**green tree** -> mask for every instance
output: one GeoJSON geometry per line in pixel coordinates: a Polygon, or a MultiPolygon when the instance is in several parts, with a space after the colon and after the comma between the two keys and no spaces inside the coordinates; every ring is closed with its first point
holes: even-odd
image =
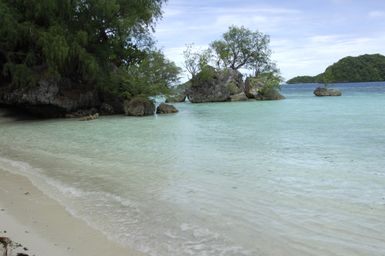
{"type": "Polygon", "coordinates": [[[184,66],[186,70],[191,76],[191,78],[193,78],[208,65],[211,59],[212,55],[211,50],[209,49],[199,51],[199,50],[194,49],[194,44],[188,44],[183,52],[184,60],[184,66]]]}
{"type": "Polygon", "coordinates": [[[246,68],[252,70],[256,77],[261,73],[270,71],[276,68],[270,59],[271,51],[269,48],[269,44],[270,40],[269,36],[257,31],[252,31],[244,27],[231,26],[227,32],[223,34],[223,38],[212,42],[210,46],[213,50],[216,56],[216,65],[223,68],[230,68],[236,70],[242,68],[246,68]]]}
{"type": "Polygon", "coordinates": [[[0,84],[8,83],[17,86],[33,85],[41,78],[69,79],[79,84],[102,84],[111,82],[111,77],[117,69],[138,63],[146,57],[146,52],[152,45],[152,41],[149,35],[156,20],[161,17],[161,8],[165,0],[0,0],[0,66],[1,70],[0,79],[0,84]]]}
{"type": "Polygon", "coordinates": [[[114,73],[113,78],[114,83],[120,85],[112,89],[115,89],[117,94],[124,95],[127,99],[137,95],[144,96],[153,96],[160,93],[165,94],[169,93],[169,89],[179,81],[180,68],[175,65],[175,63],[166,59],[163,53],[158,50],[152,50],[147,52],[143,60],[137,63],[127,66],[122,66],[119,70],[114,73]]]}

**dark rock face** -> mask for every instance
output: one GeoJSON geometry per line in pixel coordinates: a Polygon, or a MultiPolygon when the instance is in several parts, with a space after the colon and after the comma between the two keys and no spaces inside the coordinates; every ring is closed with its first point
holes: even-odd
{"type": "Polygon", "coordinates": [[[143,116],[154,115],[155,111],[155,107],[154,103],[150,100],[146,98],[137,97],[129,101],[125,101],[124,104],[124,111],[126,115],[131,116],[143,116]]]}
{"type": "Polygon", "coordinates": [[[243,92],[244,86],[242,75],[239,71],[228,69],[223,71],[219,71],[209,66],[206,70],[202,71],[195,77],[191,81],[191,87],[187,91],[187,96],[191,103],[216,102],[230,101],[230,96],[243,92]]]}
{"type": "Polygon", "coordinates": [[[102,103],[100,107],[100,113],[103,115],[124,114],[124,101],[125,101],[123,97],[120,97],[109,92],[103,91],[102,90],[99,94],[100,100],[102,103]]]}
{"type": "Polygon", "coordinates": [[[271,90],[262,91],[264,92],[259,92],[257,96],[254,98],[257,100],[281,100],[286,98],[282,95],[280,93],[277,89],[269,89],[271,90]]]}
{"type": "Polygon", "coordinates": [[[36,86],[32,87],[14,88],[10,86],[5,86],[0,89],[0,104],[22,108],[35,115],[46,117],[61,117],[68,113],[74,112],[80,109],[88,109],[99,106],[100,102],[98,94],[94,88],[72,83],[69,81],[41,80],[36,86]]]}
{"type": "Polygon", "coordinates": [[[317,87],[313,93],[317,96],[340,96],[342,95],[341,91],[340,91],[336,89],[330,89],[323,87],[317,87]]]}
{"type": "Polygon", "coordinates": [[[116,113],[115,110],[110,104],[106,103],[102,103],[102,105],[100,107],[100,113],[103,115],[112,115],[116,113]]]}
{"type": "Polygon", "coordinates": [[[178,111],[174,106],[169,104],[161,103],[157,108],[156,113],[159,114],[166,114],[177,113],[178,111]]]}

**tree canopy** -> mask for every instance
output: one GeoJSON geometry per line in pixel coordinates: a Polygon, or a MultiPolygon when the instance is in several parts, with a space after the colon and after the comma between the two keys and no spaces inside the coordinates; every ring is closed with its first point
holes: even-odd
{"type": "Polygon", "coordinates": [[[269,47],[270,40],[269,36],[257,31],[252,31],[244,27],[231,26],[228,31],[223,34],[222,39],[212,42],[210,46],[215,54],[217,65],[226,68],[237,70],[241,68],[246,68],[252,70],[255,74],[256,77],[261,73],[268,71],[275,67],[270,59],[271,51],[269,47]]]}
{"type": "Polygon", "coordinates": [[[160,18],[162,5],[167,0],[0,0],[0,70],[0,84],[9,83],[15,86],[26,86],[35,84],[40,78],[66,78],[81,84],[97,84],[110,83],[112,74],[122,67],[126,69],[133,65],[135,70],[142,61],[149,69],[148,60],[164,61],[165,65],[174,64],[165,60],[159,51],[153,50],[153,41],[150,34],[156,20],[160,18]]]}
{"type": "Polygon", "coordinates": [[[191,76],[192,78],[196,76],[200,71],[204,69],[204,68],[210,61],[212,56],[211,55],[211,49],[199,50],[194,49],[194,44],[188,44],[183,52],[184,60],[184,66],[186,70],[191,76]]]}

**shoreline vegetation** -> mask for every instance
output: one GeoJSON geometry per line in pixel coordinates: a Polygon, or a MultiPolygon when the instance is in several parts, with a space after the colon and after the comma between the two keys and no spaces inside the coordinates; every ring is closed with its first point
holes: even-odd
{"type": "MultiPolygon", "coordinates": [[[[43,1],[16,3],[12,1],[0,1],[0,94],[0,105],[17,107],[36,116],[47,117],[74,117],[92,120],[99,115],[123,114],[133,116],[153,115],[156,111],[151,98],[159,95],[168,96],[179,83],[182,69],[166,58],[162,51],[158,49],[152,35],[157,21],[162,18],[162,9],[167,0],[121,1],[83,1],[77,0],[68,2],[58,1],[43,1]]],[[[225,101],[245,100],[251,97],[258,100],[274,100],[283,98],[279,93],[281,79],[279,69],[271,59],[270,40],[269,35],[240,26],[230,26],[220,39],[213,41],[207,50],[199,51],[188,45],[184,55],[185,59],[184,68],[190,75],[191,87],[186,93],[192,103],[225,101]],[[235,84],[224,79],[227,71],[238,72],[242,83],[235,84]],[[243,85],[249,78],[252,92],[244,90],[243,85]],[[248,78],[243,79],[241,71],[248,74],[248,78]],[[202,87],[212,87],[207,90],[198,90],[202,87]],[[210,93],[219,95],[211,98],[210,93]]]]}
{"type": "MultiPolygon", "coordinates": [[[[11,248],[12,253],[7,256],[15,256],[19,253],[20,256],[32,255],[41,256],[45,255],[66,256],[91,255],[94,256],[117,255],[142,256],[143,254],[122,246],[113,241],[108,239],[105,235],[89,226],[83,221],[69,214],[65,208],[58,202],[43,193],[26,177],[3,168],[0,171],[0,217],[1,221],[0,226],[0,237],[4,237],[9,238],[12,242],[11,248]]],[[[4,248],[0,245],[0,253],[4,252],[4,248]]]]}

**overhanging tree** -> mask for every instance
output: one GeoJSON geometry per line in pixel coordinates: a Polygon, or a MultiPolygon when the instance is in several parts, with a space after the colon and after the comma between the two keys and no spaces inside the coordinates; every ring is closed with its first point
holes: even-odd
{"type": "Polygon", "coordinates": [[[102,84],[108,82],[111,75],[117,67],[132,65],[138,63],[146,57],[146,52],[153,45],[149,33],[153,28],[154,22],[161,17],[161,6],[167,0],[0,0],[0,84],[11,84],[15,86],[32,86],[41,78],[69,79],[79,84],[102,84]]]}

